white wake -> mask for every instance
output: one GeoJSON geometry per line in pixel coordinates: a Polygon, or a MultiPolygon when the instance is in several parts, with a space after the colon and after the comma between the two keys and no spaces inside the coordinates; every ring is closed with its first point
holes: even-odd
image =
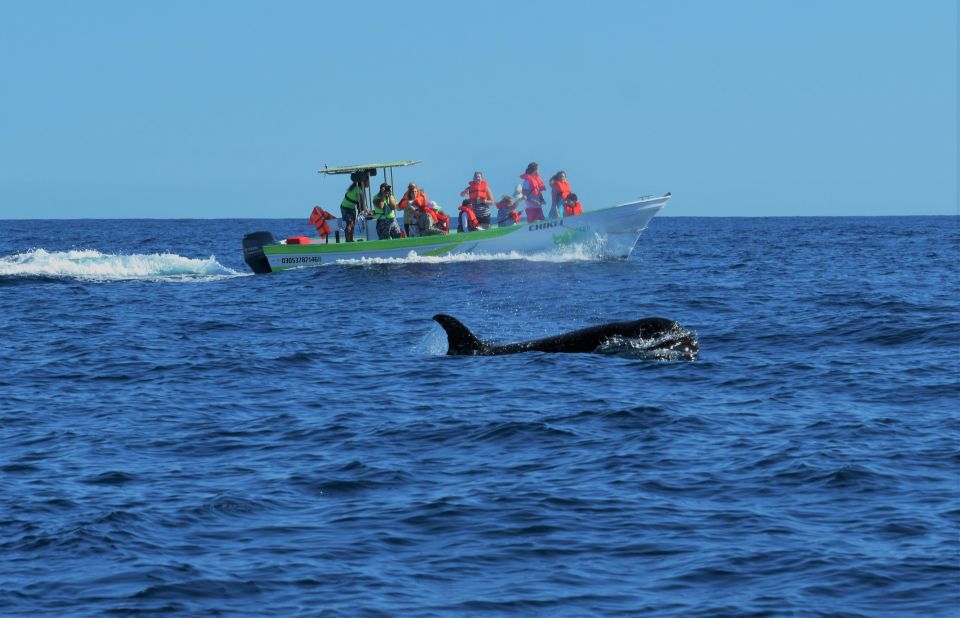
{"type": "Polygon", "coordinates": [[[601,259],[598,252],[583,245],[572,245],[560,250],[531,254],[522,254],[514,251],[494,253],[458,253],[439,256],[423,256],[410,251],[406,257],[386,258],[370,258],[340,259],[330,263],[343,264],[366,265],[391,264],[436,264],[463,263],[506,260],[524,260],[534,262],[552,262],[557,263],[566,262],[593,261],[601,259]]]}
{"type": "Polygon", "coordinates": [[[175,281],[203,281],[235,277],[243,274],[222,265],[212,256],[206,259],[195,259],[169,253],[137,254],[106,254],[93,250],[48,251],[41,248],[0,258],[0,276],[10,276],[70,278],[101,281],[142,280],[175,281]]]}

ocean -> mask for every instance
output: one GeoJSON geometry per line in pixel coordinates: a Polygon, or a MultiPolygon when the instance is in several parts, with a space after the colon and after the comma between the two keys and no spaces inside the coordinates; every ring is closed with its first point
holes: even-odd
{"type": "Polygon", "coordinates": [[[3,616],[185,615],[252,616],[958,616],[960,590],[960,217],[687,218],[655,217],[628,261],[601,261],[582,251],[523,258],[511,255],[362,261],[260,276],[249,275],[239,248],[243,233],[264,229],[280,236],[310,232],[305,220],[154,220],[0,221],[0,610],[3,616]],[[612,321],[659,316],[677,320],[700,341],[698,360],[660,360],[620,354],[524,354],[488,357],[446,357],[446,335],[430,317],[439,312],[456,316],[483,339],[510,343],[612,321]]]}

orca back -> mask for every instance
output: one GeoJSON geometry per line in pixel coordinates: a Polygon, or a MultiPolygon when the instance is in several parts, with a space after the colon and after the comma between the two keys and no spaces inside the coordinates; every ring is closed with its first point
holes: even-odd
{"type": "Polygon", "coordinates": [[[446,331],[448,342],[448,355],[480,355],[484,354],[486,345],[474,335],[467,327],[454,317],[444,314],[438,314],[432,317],[446,331]]]}
{"type": "Polygon", "coordinates": [[[664,318],[654,317],[631,321],[605,323],[535,340],[503,344],[493,344],[482,341],[457,319],[446,314],[438,314],[432,317],[445,329],[448,341],[448,355],[498,355],[534,351],[553,353],[580,353],[605,352],[601,347],[620,338],[650,340],[649,344],[660,350],[672,350],[681,349],[695,358],[699,348],[695,338],[684,332],[675,321],[664,318]]]}

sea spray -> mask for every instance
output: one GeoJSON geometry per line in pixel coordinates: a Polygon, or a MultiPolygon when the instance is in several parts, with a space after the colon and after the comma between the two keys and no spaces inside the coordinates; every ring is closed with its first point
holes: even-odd
{"type": "Polygon", "coordinates": [[[50,251],[41,248],[0,258],[0,276],[72,278],[99,281],[138,280],[169,280],[176,281],[201,279],[205,280],[238,276],[243,275],[220,264],[213,255],[205,259],[190,258],[170,253],[136,254],[105,254],[93,249],[61,251],[50,251]]]}
{"type": "Polygon", "coordinates": [[[330,264],[366,265],[395,264],[444,264],[512,260],[524,260],[534,262],[570,262],[593,261],[601,259],[599,254],[582,245],[573,245],[559,250],[534,254],[522,254],[514,251],[493,253],[461,253],[432,256],[419,255],[411,250],[406,257],[382,258],[340,259],[330,264]]]}

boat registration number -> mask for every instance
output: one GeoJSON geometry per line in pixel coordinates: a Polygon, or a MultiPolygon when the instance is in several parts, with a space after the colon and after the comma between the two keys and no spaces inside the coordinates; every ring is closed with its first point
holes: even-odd
{"type": "Polygon", "coordinates": [[[281,264],[292,264],[315,263],[321,263],[322,259],[321,256],[295,256],[293,257],[283,257],[279,260],[281,264]]]}

